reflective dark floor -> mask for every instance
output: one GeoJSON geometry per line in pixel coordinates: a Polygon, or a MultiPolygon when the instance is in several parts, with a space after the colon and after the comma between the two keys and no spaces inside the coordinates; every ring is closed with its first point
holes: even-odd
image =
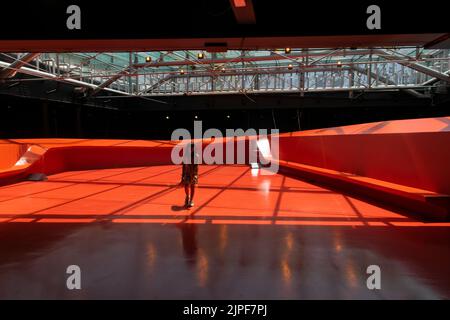
{"type": "Polygon", "coordinates": [[[182,189],[174,187],[179,179],[179,168],[168,166],[71,172],[51,176],[48,182],[25,182],[0,188],[0,299],[41,299],[351,299],[450,299],[450,223],[426,224],[377,204],[345,195],[302,181],[278,175],[266,176],[251,171],[246,167],[202,167],[196,205],[192,210],[185,210],[180,206],[184,200],[182,189]],[[81,269],[81,290],[68,290],[66,286],[66,267],[77,264],[81,269]],[[366,283],[368,276],[366,270],[369,265],[378,265],[381,269],[381,290],[368,290],[366,283]]]}

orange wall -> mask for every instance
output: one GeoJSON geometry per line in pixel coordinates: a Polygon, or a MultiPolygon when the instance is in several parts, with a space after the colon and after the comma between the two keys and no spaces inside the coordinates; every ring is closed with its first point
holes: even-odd
{"type": "Polygon", "coordinates": [[[280,159],[364,176],[450,195],[450,131],[442,132],[406,133],[378,134],[361,134],[313,136],[280,136],[280,159]]]}
{"type": "Polygon", "coordinates": [[[170,160],[171,148],[167,147],[116,147],[112,146],[94,147],[85,146],[79,147],[68,147],[54,148],[49,150],[45,153],[43,161],[34,168],[34,172],[38,167],[40,171],[49,174],[66,171],[70,171],[96,169],[106,168],[144,166],[153,165],[171,164],[170,160]]]}
{"type": "MultiPolygon", "coordinates": [[[[31,139],[27,140],[15,140],[5,145],[5,149],[0,149],[5,155],[11,156],[21,143],[23,147],[31,145],[39,146],[35,148],[36,154],[32,150],[24,155],[30,164],[17,167],[12,167],[21,155],[13,161],[5,162],[5,167],[0,169],[0,185],[12,183],[20,180],[32,173],[44,173],[48,175],[66,171],[86,170],[107,168],[144,166],[172,164],[171,157],[172,148],[176,143],[165,141],[136,141],[114,140],[86,140],[64,139],[31,139]]],[[[214,141],[203,141],[203,148],[209,144],[215,144],[223,147],[223,155],[226,156],[225,147],[226,140],[220,139],[214,141]]],[[[248,138],[244,138],[246,151],[248,148],[248,138]]],[[[248,151],[245,156],[248,157],[248,151]]]]}
{"type": "Polygon", "coordinates": [[[2,169],[6,169],[12,166],[19,160],[22,155],[26,150],[28,146],[27,145],[19,144],[15,144],[7,142],[0,142],[0,170],[2,169]]]}
{"type": "MultiPolygon", "coordinates": [[[[450,117],[441,118],[393,121],[291,133],[280,135],[280,159],[346,172],[445,194],[450,194],[450,117]]],[[[12,181],[34,172],[41,172],[49,174],[70,170],[77,170],[169,164],[173,142],[163,141],[92,140],[40,139],[42,140],[11,140],[0,143],[1,164],[0,169],[0,184],[12,181]],[[25,168],[11,168],[8,173],[5,169],[15,163],[27,147],[35,143],[48,150],[37,157],[37,161],[25,168]]],[[[224,140],[219,140],[213,143],[223,144],[224,140]]],[[[245,149],[248,150],[248,138],[247,140],[245,149]]],[[[203,141],[204,146],[211,142],[203,141]]]]}

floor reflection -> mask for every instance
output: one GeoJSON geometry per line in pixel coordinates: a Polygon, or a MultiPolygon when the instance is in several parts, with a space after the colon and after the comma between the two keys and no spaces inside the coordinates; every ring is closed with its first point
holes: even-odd
{"type": "Polygon", "coordinates": [[[184,255],[187,263],[191,266],[195,266],[197,259],[197,254],[198,248],[197,243],[196,232],[197,226],[194,224],[182,223],[177,225],[181,232],[182,244],[184,255]]]}
{"type": "Polygon", "coordinates": [[[97,299],[353,299],[423,299],[450,298],[450,223],[428,224],[403,215],[397,211],[305,182],[278,175],[268,177],[252,176],[247,167],[203,167],[194,208],[187,210],[177,207],[184,201],[184,191],[173,184],[181,172],[171,165],[151,168],[115,169],[73,172],[50,176],[48,182],[18,184],[0,188],[0,298],[97,299]],[[69,292],[64,285],[65,268],[73,263],[83,267],[83,292],[69,292]],[[366,269],[369,264],[381,265],[383,291],[379,292],[368,291],[366,285],[366,269]]]}

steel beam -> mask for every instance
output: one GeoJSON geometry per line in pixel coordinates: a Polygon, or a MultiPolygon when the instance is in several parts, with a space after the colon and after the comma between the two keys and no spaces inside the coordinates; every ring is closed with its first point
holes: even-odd
{"type": "Polygon", "coordinates": [[[174,75],[170,74],[165,77],[161,79],[156,83],[151,86],[151,87],[144,90],[143,93],[147,93],[157,88],[163,84],[164,83],[170,80],[175,77],[174,75]]]}
{"type": "Polygon", "coordinates": [[[118,80],[123,77],[131,74],[134,72],[139,68],[144,68],[150,65],[152,63],[146,63],[144,64],[139,64],[131,65],[121,71],[117,74],[110,77],[109,79],[102,83],[90,94],[91,96],[96,94],[103,89],[109,86],[118,80]]]}
{"type": "Polygon", "coordinates": [[[27,53],[26,55],[19,59],[18,59],[2,70],[0,72],[0,79],[12,78],[16,75],[17,71],[30,62],[40,55],[40,53],[27,53]]]}
{"type": "Polygon", "coordinates": [[[443,81],[450,82],[450,76],[444,73],[439,72],[430,68],[426,66],[421,65],[413,61],[401,61],[405,59],[406,58],[392,54],[380,49],[376,49],[378,50],[374,50],[375,53],[381,57],[382,57],[387,60],[395,60],[397,64],[398,63],[405,66],[410,68],[438,79],[443,81]]]}
{"type": "Polygon", "coordinates": [[[113,83],[118,80],[122,77],[128,75],[129,73],[134,71],[134,68],[130,67],[128,67],[126,68],[117,74],[113,76],[107,80],[96,87],[90,94],[91,96],[96,94],[102,90],[109,86],[113,83]]]}
{"type": "MultiPolygon", "coordinates": [[[[403,89],[401,90],[415,97],[420,98],[430,98],[429,96],[418,92],[416,90],[410,89],[403,89]]],[[[397,84],[393,81],[383,76],[379,75],[378,76],[378,80],[383,83],[387,85],[392,85],[396,86],[397,84]]],[[[352,69],[360,73],[367,75],[370,73],[364,68],[360,68],[360,67],[356,65],[349,67],[352,69]]],[[[371,78],[376,77],[376,75],[372,72],[370,72],[371,78]]]]}
{"type": "Polygon", "coordinates": [[[217,64],[224,64],[245,62],[262,61],[287,60],[293,60],[302,58],[307,57],[320,56],[318,57],[327,56],[336,56],[365,55],[370,54],[370,50],[341,50],[337,51],[335,50],[330,52],[311,52],[307,53],[291,54],[288,56],[278,54],[265,56],[240,56],[231,58],[213,59],[206,59],[195,61],[189,59],[174,61],[163,61],[159,62],[149,63],[134,64],[133,67],[137,69],[139,68],[152,67],[177,66],[193,65],[198,64],[202,65],[217,64]]]}
{"type": "MultiPolygon", "coordinates": [[[[165,96],[172,96],[195,95],[227,95],[247,93],[269,94],[280,93],[299,93],[299,89],[272,90],[257,90],[247,89],[243,90],[237,89],[235,90],[224,90],[213,92],[209,91],[201,92],[189,92],[183,91],[171,93],[153,93],[145,95],[141,95],[138,97],[165,96]]],[[[411,89],[422,88],[419,86],[399,86],[394,88],[386,86],[387,87],[374,87],[370,89],[366,88],[316,88],[309,88],[305,90],[306,93],[311,92],[309,93],[339,92],[346,92],[350,91],[359,92],[363,92],[392,91],[398,91],[404,89],[411,89]]]]}
{"type": "MultiPolygon", "coordinates": [[[[441,79],[435,78],[431,78],[433,79],[430,79],[422,83],[422,85],[427,86],[427,85],[431,85],[439,81],[441,79]]],[[[443,73],[446,75],[450,75],[450,70],[447,71],[443,73]]]]}
{"type": "MultiPolygon", "coordinates": [[[[60,78],[55,75],[51,73],[45,72],[38,70],[26,67],[21,67],[17,72],[45,79],[50,80],[58,81],[68,83],[75,85],[93,89],[95,90],[98,86],[96,85],[77,80],[68,78],[60,78]]],[[[105,90],[111,92],[123,95],[128,95],[127,93],[109,88],[105,88],[105,90]]],[[[0,60],[0,67],[8,67],[9,64],[0,60]]]]}

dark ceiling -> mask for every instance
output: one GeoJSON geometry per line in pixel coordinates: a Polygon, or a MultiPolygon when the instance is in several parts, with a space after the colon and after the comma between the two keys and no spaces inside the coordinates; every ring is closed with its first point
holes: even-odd
{"type": "MultiPolygon", "coordinates": [[[[241,24],[236,20],[232,6],[234,0],[160,1],[140,1],[120,2],[101,0],[42,0],[32,2],[30,6],[19,7],[17,2],[9,1],[2,3],[2,19],[0,19],[0,40],[36,40],[141,39],[206,39],[257,38],[253,45],[269,46],[281,44],[266,39],[285,37],[289,38],[322,36],[315,46],[351,43],[358,44],[369,44],[368,40],[360,37],[377,37],[371,43],[378,44],[383,42],[387,45],[395,43],[412,44],[425,44],[449,32],[448,16],[444,1],[433,1],[426,5],[418,5],[406,0],[390,1],[376,1],[382,11],[382,30],[368,30],[366,26],[367,7],[374,2],[368,0],[348,1],[280,1],[252,0],[257,24],[241,24]],[[69,16],[66,12],[67,6],[77,4],[81,9],[82,30],[67,30],[66,21],[69,16]],[[339,37],[342,41],[326,42],[326,36],[360,36],[351,42],[339,37]],[[412,35],[416,38],[384,38],[379,35],[412,35]],[[433,34],[425,38],[424,34],[433,34]]],[[[0,50],[13,50],[12,44],[0,41],[0,50]]],[[[149,50],[156,46],[154,42],[148,42],[149,50]]],[[[160,46],[171,45],[160,41],[160,46]]],[[[200,44],[191,42],[192,47],[200,44]]],[[[131,43],[126,46],[132,50],[131,43]]],[[[21,49],[28,49],[23,44],[21,49]]],[[[296,46],[303,44],[297,41],[296,46]]],[[[65,43],[71,49],[70,43],[65,43]]],[[[108,43],[109,48],[114,44],[108,43]]]]}

